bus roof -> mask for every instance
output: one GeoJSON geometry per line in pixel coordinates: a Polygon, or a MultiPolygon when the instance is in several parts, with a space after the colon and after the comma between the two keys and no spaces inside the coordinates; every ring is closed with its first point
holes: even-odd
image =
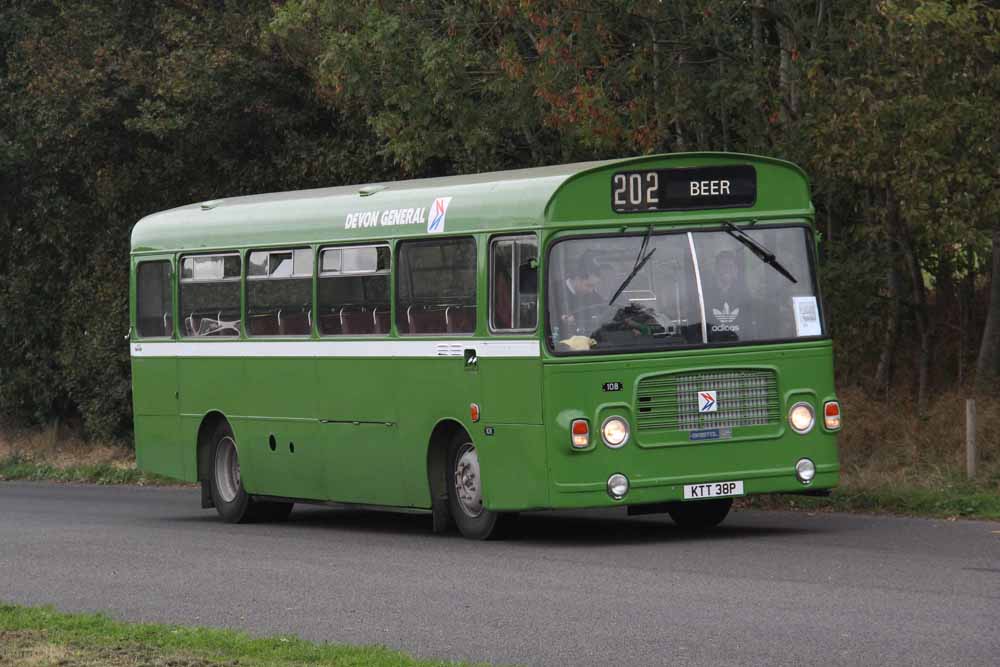
{"type": "Polygon", "coordinates": [[[762,214],[803,217],[812,215],[808,181],[803,171],[790,162],[746,154],[705,152],[657,155],[458,176],[354,185],[227,198],[188,205],[146,216],[133,227],[131,243],[132,253],[212,250],[252,246],[289,245],[422,236],[434,231],[462,233],[570,226],[583,223],[589,226],[708,220],[719,217],[720,209],[615,214],[611,206],[611,175],[623,169],[668,169],[736,165],[753,165],[759,185],[753,206],[723,210],[730,219],[751,218],[762,214]]]}

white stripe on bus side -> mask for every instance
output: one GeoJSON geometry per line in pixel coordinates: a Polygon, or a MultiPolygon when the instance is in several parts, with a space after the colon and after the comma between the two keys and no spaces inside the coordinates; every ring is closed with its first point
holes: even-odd
{"type": "Polygon", "coordinates": [[[463,356],[466,349],[474,349],[478,357],[540,357],[540,343],[536,340],[487,341],[483,340],[402,341],[398,340],[359,341],[300,340],[296,341],[206,341],[202,342],[170,341],[134,342],[130,344],[132,357],[177,357],[182,358],[209,357],[430,357],[463,356]]]}

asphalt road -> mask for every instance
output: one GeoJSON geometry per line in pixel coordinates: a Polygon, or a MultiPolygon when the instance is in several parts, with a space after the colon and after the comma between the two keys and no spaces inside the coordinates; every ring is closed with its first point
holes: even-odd
{"type": "Polygon", "coordinates": [[[293,633],[310,640],[389,645],[419,656],[547,665],[790,664],[811,661],[842,664],[997,665],[1000,660],[1000,523],[947,521],[777,512],[736,512],[711,536],[694,536],[675,529],[666,517],[626,518],[621,512],[536,514],[522,517],[517,535],[509,541],[483,543],[432,535],[428,517],[299,506],[287,524],[234,526],[222,523],[212,510],[200,510],[195,490],[0,483],[0,600],[24,604],[53,604],[64,611],[101,610],[121,619],[231,627],[261,634],[293,633]]]}

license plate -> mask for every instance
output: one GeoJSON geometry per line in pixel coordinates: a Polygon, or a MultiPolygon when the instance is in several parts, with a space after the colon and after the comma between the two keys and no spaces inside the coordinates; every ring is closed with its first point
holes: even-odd
{"type": "Polygon", "coordinates": [[[690,500],[708,498],[721,497],[740,496],[744,495],[743,481],[729,481],[725,482],[717,482],[701,484],[684,485],[684,500],[690,500]]]}

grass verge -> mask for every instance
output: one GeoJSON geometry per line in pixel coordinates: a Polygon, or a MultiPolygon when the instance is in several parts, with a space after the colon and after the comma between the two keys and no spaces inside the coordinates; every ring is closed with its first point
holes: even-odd
{"type": "Polygon", "coordinates": [[[105,463],[60,466],[32,461],[14,455],[0,461],[0,481],[9,480],[48,481],[102,484],[167,485],[176,485],[180,483],[175,480],[141,471],[134,467],[126,467],[105,463]]]}
{"type": "Polygon", "coordinates": [[[54,425],[44,429],[0,432],[0,480],[52,481],[102,484],[177,485],[176,480],[144,472],[136,468],[134,452],[125,442],[87,442],[54,425]]]}
{"type": "Polygon", "coordinates": [[[881,488],[855,488],[848,486],[835,489],[830,497],[815,497],[792,495],[754,496],[742,500],[738,506],[749,509],[765,509],[871,513],[945,518],[949,519],[960,518],[987,520],[1000,520],[1000,493],[984,485],[957,482],[952,485],[932,489],[919,487],[881,488]]]}
{"type": "Polygon", "coordinates": [[[312,643],[288,636],[259,639],[234,631],[150,624],[130,624],[115,621],[101,614],[69,614],[57,612],[50,608],[31,608],[0,603],[0,664],[15,667],[40,667],[50,665],[73,667],[132,667],[139,665],[154,667],[207,667],[220,665],[246,667],[288,667],[306,665],[349,667],[426,667],[442,665],[464,665],[468,663],[417,660],[404,653],[377,646],[354,646],[312,643]]]}

